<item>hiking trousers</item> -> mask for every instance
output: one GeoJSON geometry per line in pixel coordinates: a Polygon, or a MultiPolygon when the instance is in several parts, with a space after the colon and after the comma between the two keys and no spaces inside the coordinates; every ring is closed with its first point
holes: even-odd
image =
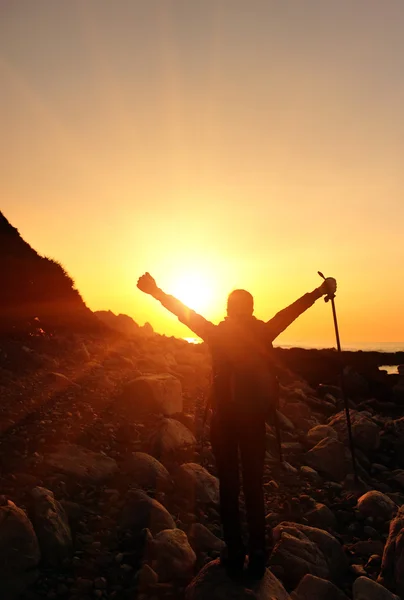
{"type": "Polygon", "coordinates": [[[249,554],[265,552],[265,506],[263,488],[263,477],[266,448],[265,439],[266,432],[265,419],[260,415],[250,415],[242,414],[233,411],[228,414],[213,413],[211,427],[211,443],[216,462],[220,488],[220,510],[224,539],[229,549],[236,549],[243,545],[239,506],[240,481],[239,456],[240,455],[244,495],[249,538],[249,554]]]}

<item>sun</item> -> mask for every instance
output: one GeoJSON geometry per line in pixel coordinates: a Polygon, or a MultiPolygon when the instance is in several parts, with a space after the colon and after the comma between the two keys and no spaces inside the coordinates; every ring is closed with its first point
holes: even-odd
{"type": "Polygon", "coordinates": [[[193,274],[185,275],[178,277],[173,283],[170,293],[176,297],[182,302],[190,308],[196,311],[203,311],[209,309],[212,299],[212,287],[207,279],[202,275],[194,272],[193,274]]]}

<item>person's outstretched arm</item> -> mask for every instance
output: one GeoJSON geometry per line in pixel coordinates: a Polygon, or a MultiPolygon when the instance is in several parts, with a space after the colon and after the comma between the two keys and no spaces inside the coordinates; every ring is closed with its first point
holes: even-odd
{"type": "Polygon", "coordinates": [[[337,286],[335,279],[331,278],[327,278],[322,285],[311,292],[304,295],[289,306],[277,313],[272,319],[267,322],[267,328],[271,341],[277,337],[295,320],[304,312],[314,304],[316,300],[325,295],[332,295],[335,293],[337,286]]]}
{"type": "Polygon", "coordinates": [[[205,318],[189,308],[176,298],[163,292],[157,285],[152,276],[148,272],[139,278],[137,286],[140,290],[150,295],[160,302],[165,308],[177,316],[179,320],[195,333],[195,334],[207,342],[216,326],[205,318]]]}

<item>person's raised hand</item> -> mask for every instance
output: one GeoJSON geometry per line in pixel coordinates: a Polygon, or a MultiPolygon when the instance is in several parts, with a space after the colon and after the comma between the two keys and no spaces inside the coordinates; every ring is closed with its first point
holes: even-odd
{"type": "Polygon", "coordinates": [[[158,288],[156,282],[152,276],[148,273],[146,273],[143,275],[138,279],[137,286],[140,290],[147,294],[153,295],[157,292],[158,288]]]}
{"type": "Polygon", "coordinates": [[[324,281],[320,287],[320,292],[321,290],[322,295],[334,296],[336,292],[337,288],[337,284],[336,279],[335,279],[331,277],[327,277],[324,281]]]}

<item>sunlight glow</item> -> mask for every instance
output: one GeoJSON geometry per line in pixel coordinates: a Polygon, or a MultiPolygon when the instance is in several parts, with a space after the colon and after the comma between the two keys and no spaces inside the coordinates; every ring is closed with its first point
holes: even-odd
{"type": "Polygon", "coordinates": [[[208,280],[199,273],[190,273],[182,276],[175,280],[171,288],[171,293],[190,308],[197,311],[205,311],[210,308],[213,298],[213,290],[208,280]]]}

